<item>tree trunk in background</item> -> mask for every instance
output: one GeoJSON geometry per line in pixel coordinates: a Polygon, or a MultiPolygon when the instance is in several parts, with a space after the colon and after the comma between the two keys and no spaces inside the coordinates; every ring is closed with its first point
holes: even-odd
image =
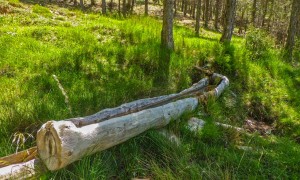
{"type": "Polygon", "coordinates": [[[210,1],[209,4],[209,20],[212,20],[213,14],[213,8],[214,10],[213,5],[213,1],[210,1]]]}
{"type": "Polygon", "coordinates": [[[264,7],[263,7],[262,22],[261,27],[263,28],[265,24],[265,18],[268,10],[268,6],[269,0],[265,0],[264,7]]]}
{"type": "Polygon", "coordinates": [[[222,42],[230,42],[232,37],[234,26],[235,17],[236,5],[236,0],[226,0],[226,7],[224,20],[225,20],[224,28],[222,36],[220,40],[222,42]]]}
{"type": "Polygon", "coordinates": [[[123,0],[122,7],[122,12],[123,16],[126,16],[127,9],[126,4],[126,0],[123,0]]]}
{"type": "Polygon", "coordinates": [[[251,11],[252,15],[251,20],[253,26],[255,26],[256,14],[256,12],[257,0],[253,0],[252,9],[252,13],[251,11]]]}
{"type": "Polygon", "coordinates": [[[83,0],[80,0],[80,5],[82,9],[84,8],[84,4],[83,0]]]}
{"type": "Polygon", "coordinates": [[[272,22],[274,18],[274,0],[271,0],[270,3],[271,3],[270,14],[268,24],[267,30],[270,31],[271,31],[272,22]]]}
{"type": "Polygon", "coordinates": [[[121,14],[121,0],[118,0],[118,13],[120,17],[121,14]]]}
{"type": "Polygon", "coordinates": [[[191,15],[194,20],[195,16],[196,4],[196,0],[194,0],[192,1],[191,14],[191,15]]]}
{"type": "Polygon", "coordinates": [[[163,22],[161,34],[161,42],[160,55],[158,71],[157,70],[155,78],[153,83],[157,86],[163,86],[167,84],[168,83],[169,71],[169,67],[171,56],[171,54],[174,49],[173,28],[173,14],[174,0],[164,0],[163,3],[163,22]]]}
{"type": "Polygon", "coordinates": [[[133,14],[135,4],[135,0],[132,0],[131,3],[131,14],[133,14]]]}
{"type": "Polygon", "coordinates": [[[293,50],[295,42],[295,37],[297,30],[297,23],[300,11],[300,1],[298,0],[293,0],[292,7],[292,9],[290,17],[290,21],[289,26],[287,39],[285,49],[286,51],[285,56],[286,60],[291,61],[292,61],[293,54],[293,50]]]}
{"type": "Polygon", "coordinates": [[[218,24],[219,19],[220,9],[221,5],[220,7],[221,0],[216,0],[215,11],[215,19],[214,26],[217,31],[219,29],[218,24]]]}
{"type": "Polygon", "coordinates": [[[102,14],[105,15],[106,13],[106,0],[102,0],[102,6],[101,4],[102,8],[102,14]]]}
{"type": "Polygon", "coordinates": [[[145,15],[148,16],[148,0],[145,0],[145,15]]]}
{"type": "Polygon", "coordinates": [[[197,0],[196,10],[197,8],[196,17],[196,21],[195,30],[195,34],[198,38],[199,37],[200,23],[201,9],[201,0],[197,0]]]}
{"type": "Polygon", "coordinates": [[[174,19],[177,13],[177,4],[178,0],[174,0],[174,19]]]}
{"type": "Polygon", "coordinates": [[[173,30],[173,12],[174,0],[164,0],[163,9],[163,22],[161,34],[161,46],[167,49],[174,50],[173,30]]]}
{"type": "Polygon", "coordinates": [[[91,5],[94,6],[95,4],[95,0],[91,0],[91,5]]]}
{"type": "Polygon", "coordinates": [[[202,6],[202,20],[204,23],[205,17],[205,1],[203,0],[202,3],[203,1],[202,6]]]}
{"type": "Polygon", "coordinates": [[[186,16],[187,12],[188,0],[184,0],[184,12],[183,10],[184,16],[186,16]]]}
{"type": "Polygon", "coordinates": [[[204,12],[205,16],[205,20],[204,27],[207,28],[208,27],[209,17],[209,0],[205,0],[205,14],[204,12]]]}

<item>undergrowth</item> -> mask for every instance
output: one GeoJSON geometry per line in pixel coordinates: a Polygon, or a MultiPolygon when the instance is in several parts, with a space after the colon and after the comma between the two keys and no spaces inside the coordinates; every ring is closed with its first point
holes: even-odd
{"type": "Polygon", "coordinates": [[[23,4],[16,0],[11,0],[0,6],[0,126],[0,156],[12,153],[17,149],[22,149],[35,145],[34,139],[29,138],[22,144],[12,144],[13,133],[34,134],[42,123],[52,119],[56,120],[92,114],[102,109],[116,106],[133,100],[181,91],[204,76],[193,70],[194,65],[205,66],[221,74],[228,76],[230,80],[230,86],[217,101],[209,101],[195,112],[172,123],[168,128],[176,133],[182,144],[179,146],[169,141],[154,130],[147,132],[120,145],[88,157],[84,158],[62,170],[41,175],[46,179],[123,179],[140,178],[167,179],[229,179],[252,178],[263,179],[288,178],[295,179],[299,178],[300,162],[299,142],[300,132],[300,96],[298,92],[300,85],[300,71],[298,66],[294,66],[283,61],[279,50],[275,49],[269,37],[263,32],[253,29],[246,38],[234,37],[231,45],[219,43],[220,34],[202,29],[200,37],[195,37],[193,31],[186,27],[174,26],[175,50],[171,57],[169,86],[162,88],[153,87],[153,80],[158,64],[161,22],[153,18],[133,16],[128,18],[104,17],[98,14],[60,8],[54,5],[44,6],[23,4]],[[263,121],[274,126],[273,134],[265,138],[255,135],[249,137],[234,131],[215,126],[214,122],[220,122],[241,127],[247,118],[263,121]],[[197,116],[208,122],[201,132],[194,134],[188,131],[186,127],[187,118],[197,116]],[[72,112],[68,108],[63,95],[52,75],[56,75],[68,95],[72,112]],[[247,146],[252,150],[242,150],[237,146],[247,146]]]}

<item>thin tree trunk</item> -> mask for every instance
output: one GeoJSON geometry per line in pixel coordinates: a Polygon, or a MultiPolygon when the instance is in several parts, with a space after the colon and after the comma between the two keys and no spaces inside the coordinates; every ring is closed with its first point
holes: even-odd
{"type": "Polygon", "coordinates": [[[253,26],[255,26],[256,15],[256,11],[257,7],[256,9],[257,4],[257,0],[253,0],[252,9],[252,15],[251,19],[252,17],[251,21],[253,26]]]}
{"type": "Polygon", "coordinates": [[[222,42],[228,42],[230,43],[232,37],[234,26],[235,17],[236,7],[236,0],[226,0],[226,4],[225,19],[225,24],[222,36],[220,40],[222,42]]]}
{"type": "Polygon", "coordinates": [[[285,56],[286,60],[291,61],[292,61],[294,44],[295,44],[295,37],[297,30],[297,23],[300,11],[300,1],[298,0],[293,0],[292,7],[292,9],[290,17],[290,21],[288,30],[288,34],[285,49],[286,51],[285,56]]]}
{"type": "Polygon", "coordinates": [[[122,12],[123,16],[126,16],[127,10],[126,4],[126,0],[123,0],[122,7],[122,12]]]}
{"type": "Polygon", "coordinates": [[[264,27],[265,23],[265,18],[268,10],[268,6],[269,0],[265,0],[265,2],[262,16],[262,22],[261,27],[264,27]]]}
{"type": "Polygon", "coordinates": [[[178,0],[174,0],[174,19],[177,14],[177,4],[178,0]]]}
{"type": "Polygon", "coordinates": [[[84,8],[84,4],[83,0],[80,0],[80,5],[83,10],[84,8]]]}
{"type": "Polygon", "coordinates": [[[196,21],[195,30],[195,34],[198,38],[199,37],[200,25],[201,8],[201,0],[197,0],[197,5],[195,6],[197,6],[196,10],[197,8],[196,17],[196,21]]]}
{"type": "Polygon", "coordinates": [[[195,18],[196,4],[196,0],[192,0],[194,1],[191,3],[193,3],[191,9],[192,12],[191,13],[192,18],[194,19],[195,18]]]}
{"type": "Polygon", "coordinates": [[[91,0],[91,6],[94,6],[95,4],[95,0],[91,0]]]}
{"type": "Polygon", "coordinates": [[[145,15],[148,16],[148,0],[145,0],[145,15]]]}
{"type": "Polygon", "coordinates": [[[184,6],[184,10],[183,13],[185,17],[187,13],[188,0],[185,0],[184,6]]]}
{"type": "Polygon", "coordinates": [[[120,17],[121,14],[121,0],[118,0],[118,13],[120,17]]]}
{"type": "Polygon", "coordinates": [[[272,22],[274,18],[274,0],[269,1],[271,2],[270,14],[268,23],[268,27],[267,29],[270,33],[271,30],[272,22]]]}
{"type": "Polygon", "coordinates": [[[132,14],[134,10],[135,2],[136,0],[132,0],[131,8],[131,12],[132,14]]]}
{"type": "Polygon", "coordinates": [[[163,3],[163,22],[161,34],[161,44],[160,53],[159,66],[154,80],[154,84],[157,86],[163,86],[168,84],[169,72],[169,68],[171,56],[172,51],[174,50],[173,29],[173,14],[174,0],[164,0],[163,3]]]}
{"type": "Polygon", "coordinates": [[[208,28],[209,16],[209,0],[205,0],[205,18],[204,27],[207,28],[208,28]]]}
{"type": "Polygon", "coordinates": [[[217,31],[219,29],[218,25],[220,12],[220,9],[221,5],[220,7],[221,0],[216,0],[215,11],[215,19],[214,26],[217,31]]]}
{"type": "Polygon", "coordinates": [[[102,14],[105,15],[106,13],[106,0],[102,0],[102,6],[101,4],[102,8],[102,14]]]}

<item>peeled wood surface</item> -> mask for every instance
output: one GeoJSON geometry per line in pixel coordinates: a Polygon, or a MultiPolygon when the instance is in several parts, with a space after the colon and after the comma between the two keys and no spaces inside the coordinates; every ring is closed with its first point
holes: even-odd
{"type": "MultiPolygon", "coordinates": [[[[229,84],[228,79],[223,75],[215,74],[208,74],[209,78],[204,78],[189,88],[179,93],[152,98],[143,99],[124,104],[116,108],[106,109],[99,112],[91,116],[68,119],[64,121],[50,121],[43,125],[38,134],[37,142],[40,156],[45,158],[43,160],[45,164],[49,163],[54,165],[48,169],[52,170],[61,168],[79,159],[84,156],[110,147],[123,142],[145,131],[150,128],[157,128],[167,125],[171,119],[177,119],[183,113],[195,109],[198,103],[210,97],[219,96],[229,84]],[[217,87],[209,91],[209,84],[217,85],[217,87]],[[198,98],[187,98],[194,95],[198,98]],[[182,98],[187,99],[171,102],[182,98]]],[[[15,154],[3,158],[12,160],[4,167],[0,168],[0,179],[21,179],[30,177],[40,172],[45,170],[38,159],[33,159],[35,155],[32,149],[27,149],[33,154],[27,153],[26,157],[19,154],[15,154]]]]}
{"type": "Polygon", "coordinates": [[[159,106],[168,103],[177,99],[192,95],[195,93],[203,92],[205,87],[207,87],[209,83],[209,79],[208,78],[204,78],[200,80],[200,81],[189,88],[184,90],[179,93],[178,93],[167,95],[151,98],[142,99],[138,100],[128,103],[123,104],[118,107],[114,108],[110,108],[102,110],[99,112],[89,116],[84,117],[80,117],[69,119],[66,120],[72,121],[77,127],[79,127],[95,123],[98,123],[111,118],[122,116],[132,113],[133,113],[146,109],[159,106]]]}
{"type": "Polygon", "coordinates": [[[0,169],[0,179],[24,179],[32,177],[38,173],[40,168],[43,167],[38,159],[32,159],[32,160],[25,162],[14,164],[4,167],[0,169]]]}
{"type": "Polygon", "coordinates": [[[29,161],[30,160],[34,159],[37,153],[37,147],[32,147],[32,148],[19,152],[3,157],[0,158],[0,168],[3,167],[8,166],[12,164],[15,164],[29,161]]]}
{"type": "Polygon", "coordinates": [[[42,126],[37,135],[37,146],[40,157],[49,170],[56,170],[62,168],[75,161],[87,155],[89,155],[98,151],[104,150],[121,143],[151,128],[159,128],[168,124],[173,119],[179,118],[183,113],[195,110],[198,104],[197,98],[185,98],[187,99],[180,100],[157,107],[148,109],[135,113],[115,118],[98,123],[85,126],[78,128],[70,121],[50,121],[42,126]]]}

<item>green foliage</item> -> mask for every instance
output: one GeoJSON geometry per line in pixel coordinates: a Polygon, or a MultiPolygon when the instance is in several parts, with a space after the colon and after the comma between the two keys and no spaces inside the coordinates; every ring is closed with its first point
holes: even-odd
{"type": "Polygon", "coordinates": [[[252,28],[248,33],[247,31],[246,40],[246,49],[249,55],[249,58],[254,61],[260,60],[264,60],[268,58],[269,54],[269,49],[270,49],[272,45],[272,41],[270,37],[269,37],[267,33],[259,29],[256,29],[252,28]]]}
{"type": "Polygon", "coordinates": [[[218,69],[223,70],[221,71],[227,74],[229,74],[234,73],[236,69],[234,54],[235,49],[233,45],[230,45],[230,43],[226,43],[220,44],[221,43],[216,43],[213,48],[213,50],[215,57],[215,68],[218,69]]]}
{"type": "Polygon", "coordinates": [[[41,6],[37,4],[32,7],[32,11],[37,14],[42,15],[48,18],[51,18],[52,16],[52,12],[51,14],[50,10],[46,7],[41,6]]]}
{"type": "Polygon", "coordinates": [[[123,179],[140,178],[163,179],[241,179],[246,177],[252,179],[299,178],[300,148],[294,141],[299,141],[300,131],[299,116],[300,108],[299,94],[300,78],[300,68],[281,61],[281,56],[263,32],[254,30],[248,34],[246,41],[242,38],[234,37],[230,45],[217,43],[221,34],[203,29],[200,37],[195,38],[192,29],[180,26],[174,26],[175,51],[171,56],[169,86],[162,88],[153,87],[153,78],[157,72],[159,55],[161,22],[153,18],[133,16],[127,19],[118,19],[110,17],[103,17],[96,14],[61,8],[53,5],[47,7],[19,3],[23,6],[14,7],[18,12],[0,17],[0,157],[34,145],[34,140],[30,138],[44,121],[53,119],[57,120],[78,116],[90,115],[102,109],[112,107],[138,99],[176,92],[188,87],[193,83],[201,79],[204,75],[193,70],[193,65],[206,66],[214,71],[229,76],[230,86],[218,100],[209,100],[205,105],[200,104],[196,112],[186,115],[167,127],[179,137],[181,143],[179,147],[155,131],[149,131],[120,145],[85,158],[59,171],[46,173],[41,179],[123,179]],[[217,127],[215,121],[240,127],[248,117],[271,123],[274,127],[273,135],[263,138],[255,135],[246,136],[233,130],[217,127]],[[188,130],[186,121],[194,115],[208,121],[203,130],[198,133],[193,133],[188,130]],[[69,112],[68,107],[61,92],[52,76],[53,74],[57,76],[68,95],[73,114],[69,112]],[[25,141],[21,144],[11,145],[16,135],[25,141]],[[249,147],[253,150],[241,150],[239,146],[249,147]],[[27,8],[32,9],[32,13],[28,13],[27,8]]]}

